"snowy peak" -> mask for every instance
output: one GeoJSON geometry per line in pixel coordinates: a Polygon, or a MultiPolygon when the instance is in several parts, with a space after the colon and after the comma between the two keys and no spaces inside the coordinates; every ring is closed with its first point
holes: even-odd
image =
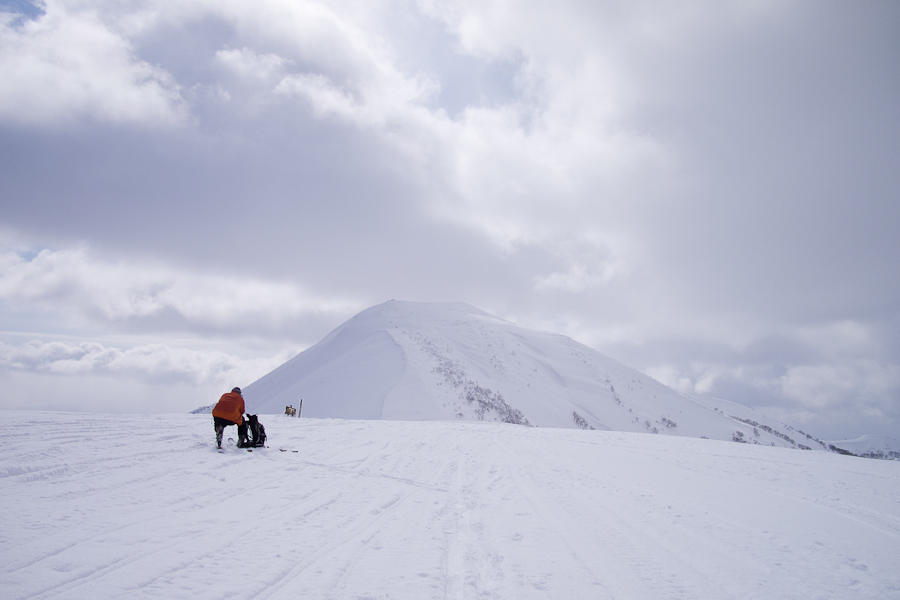
{"type": "Polygon", "coordinates": [[[264,413],[283,413],[287,404],[297,407],[303,399],[303,417],[406,420],[483,420],[535,426],[642,432],[727,440],[775,446],[799,447],[796,441],[779,433],[783,424],[763,424],[761,416],[735,418],[682,395],[652,379],[562,335],[525,329],[466,304],[389,301],[365,310],[335,329],[320,342],[244,389],[249,410],[264,413]]]}

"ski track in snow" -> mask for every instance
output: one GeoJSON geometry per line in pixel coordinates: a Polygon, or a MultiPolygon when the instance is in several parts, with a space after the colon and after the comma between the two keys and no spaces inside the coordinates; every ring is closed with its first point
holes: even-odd
{"type": "Polygon", "coordinates": [[[339,599],[716,598],[900,598],[900,462],[868,460],[825,453],[629,433],[531,428],[493,423],[353,421],[266,417],[271,447],[248,452],[231,447],[216,453],[209,415],[97,415],[8,411],[0,428],[0,505],[5,517],[0,536],[0,595],[5,599],[120,598],[263,599],[314,598],[339,599]]]}

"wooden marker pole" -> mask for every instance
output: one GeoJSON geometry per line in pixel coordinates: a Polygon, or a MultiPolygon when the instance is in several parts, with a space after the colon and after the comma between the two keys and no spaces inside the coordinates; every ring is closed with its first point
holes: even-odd
{"type": "Polygon", "coordinates": [[[300,418],[301,416],[302,411],[302,407],[303,399],[300,399],[299,406],[297,414],[297,417],[300,418]]]}

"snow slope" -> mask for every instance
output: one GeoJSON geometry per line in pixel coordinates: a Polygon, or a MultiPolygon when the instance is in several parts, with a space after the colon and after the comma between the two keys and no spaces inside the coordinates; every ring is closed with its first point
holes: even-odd
{"type": "MultiPolygon", "coordinates": [[[[797,447],[805,442],[784,434],[786,426],[757,415],[756,421],[767,426],[758,428],[691,399],[567,337],[557,334],[528,330],[462,303],[423,303],[391,301],[363,311],[330,333],[322,341],[243,389],[249,412],[282,414],[287,404],[297,407],[303,398],[302,417],[408,420],[489,420],[549,427],[644,432],[725,440],[741,439],[752,444],[797,447]]],[[[804,444],[820,450],[820,445],[804,444]]]]}
{"type": "Polygon", "coordinates": [[[265,418],[272,447],[248,453],[230,446],[223,455],[213,450],[213,430],[209,415],[99,415],[5,411],[0,426],[0,506],[4,516],[0,537],[0,594],[5,600],[87,598],[234,599],[608,599],[890,599],[900,597],[900,463],[719,441],[618,432],[530,428],[499,423],[265,418]]]}

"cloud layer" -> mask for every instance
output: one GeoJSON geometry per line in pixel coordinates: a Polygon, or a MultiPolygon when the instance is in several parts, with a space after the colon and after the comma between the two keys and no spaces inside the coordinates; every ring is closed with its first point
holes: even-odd
{"type": "Polygon", "coordinates": [[[121,353],[159,343],[175,350],[184,337],[231,344],[253,338],[254,350],[227,352],[246,361],[310,343],[361,308],[387,299],[464,300],[524,325],[562,331],[690,393],[729,397],[814,422],[822,436],[852,421],[853,432],[896,424],[900,411],[897,377],[900,280],[894,274],[900,248],[893,224],[899,222],[900,96],[898,8],[888,5],[806,1],[640,2],[419,1],[151,0],[135,4],[101,0],[48,0],[41,11],[0,19],[0,184],[7,200],[0,208],[5,238],[0,259],[0,295],[9,347],[21,348],[23,333],[79,335],[92,344],[105,335],[139,335],[121,353]]]}
{"type": "Polygon", "coordinates": [[[86,119],[127,123],[142,123],[154,126],[174,125],[184,120],[188,113],[177,84],[166,71],[139,59],[132,45],[126,37],[104,24],[95,10],[78,10],[77,4],[49,0],[42,15],[35,19],[19,20],[7,13],[0,28],[0,78],[4,83],[0,88],[0,119],[21,124],[48,126],[76,119],[86,119]]]}
{"type": "Polygon", "coordinates": [[[222,331],[249,330],[259,333],[266,330],[272,336],[280,329],[294,325],[299,319],[332,314],[342,315],[365,307],[355,302],[320,298],[304,292],[296,284],[265,281],[233,276],[191,272],[151,263],[109,263],[92,258],[84,248],[53,251],[46,249],[29,258],[13,252],[0,254],[0,300],[12,308],[36,309],[59,313],[71,322],[85,322],[89,324],[143,322],[142,328],[161,328],[170,320],[177,330],[184,326],[176,323],[191,323],[190,327],[199,327],[222,331]]]}
{"type": "Polygon", "coordinates": [[[91,342],[74,343],[57,341],[48,343],[33,340],[17,346],[0,344],[0,368],[28,372],[43,372],[58,375],[79,375],[83,374],[131,378],[150,383],[184,383],[196,385],[214,384],[225,389],[232,382],[251,382],[293,357],[295,353],[287,352],[263,359],[245,360],[217,351],[199,351],[181,348],[170,348],[162,343],[122,349],[91,342]]]}

